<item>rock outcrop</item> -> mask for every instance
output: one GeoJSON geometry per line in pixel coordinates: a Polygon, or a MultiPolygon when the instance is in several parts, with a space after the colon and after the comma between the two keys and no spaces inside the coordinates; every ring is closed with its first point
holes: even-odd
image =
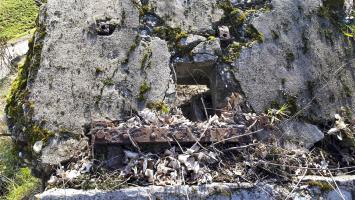
{"type": "Polygon", "coordinates": [[[67,0],[48,0],[41,10],[34,39],[29,44],[30,49],[25,64],[19,71],[19,76],[15,82],[6,108],[9,127],[23,154],[37,166],[52,165],[68,161],[75,153],[60,156],[56,156],[54,152],[63,153],[60,149],[66,149],[74,146],[80,150],[82,143],[79,138],[87,124],[94,120],[106,119],[119,120],[148,106],[154,109],[173,107],[176,96],[175,84],[198,85],[206,85],[210,88],[212,108],[221,108],[230,92],[238,92],[245,97],[246,111],[265,112],[268,108],[287,104],[291,112],[311,123],[325,123],[333,118],[338,109],[345,107],[351,114],[355,109],[354,40],[343,35],[340,26],[343,22],[339,19],[334,19],[331,8],[319,0],[304,1],[298,0],[269,0],[247,2],[220,0],[169,1],[153,0],[148,1],[128,0],[124,1],[98,0],[87,1],[67,0]],[[31,150],[33,145],[40,140],[44,141],[44,146],[40,154],[33,154],[31,150]],[[154,107],[158,104],[165,106],[154,107]]]}

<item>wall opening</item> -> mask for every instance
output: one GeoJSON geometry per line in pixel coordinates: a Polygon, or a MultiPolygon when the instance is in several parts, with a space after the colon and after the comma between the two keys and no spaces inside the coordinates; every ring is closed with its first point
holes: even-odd
{"type": "Polygon", "coordinates": [[[215,73],[213,65],[206,65],[188,64],[184,63],[176,66],[175,68],[176,72],[176,84],[177,82],[176,91],[176,103],[177,107],[181,109],[182,112],[185,117],[192,121],[204,121],[215,114],[214,109],[214,101],[213,96],[215,93],[212,86],[213,83],[212,78],[214,73],[215,73]]]}

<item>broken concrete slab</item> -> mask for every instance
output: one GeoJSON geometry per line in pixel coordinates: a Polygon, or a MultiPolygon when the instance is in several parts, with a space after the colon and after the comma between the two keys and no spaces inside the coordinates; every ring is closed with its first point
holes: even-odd
{"type": "Polygon", "coordinates": [[[236,200],[245,199],[259,199],[263,200],[274,199],[282,199],[287,196],[292,199],[315,199],[319,198],[330,199],[332,200],[341,198],[340,194],[347,200],[351,200],[353,196],[351,192],[354,191],[350,188],[341,188],[341,194],[337,191],[333,190],[329,191],[322,191],[317,188],[313,187],[297,190],[288,196],[289,190],[280,186],[265,184],[254,185],[246,183],[234,183],[230,184],[224,183],[215,183],[207,185],[193,186],[182,185],[180,186],[158,186],[136,187],[107,192],[98,190],[89,190],[89,191],[70,189],[52,189],[44,192],[44,193],[36,195],[36,198],[43,200],[57,200],[65,198],[67,200],[97,200],[101,199],[122,200],[137,199],[142,200],[151,199],[155,200],[162,199],[166,200],[205,199],[211,200],[216,199],[236,200]]]}
{"type": "Polygon", "coordinates": [[[281,137],[283,137],[288,141],[286,142],[294,143],[298,144],[305,147],[305,148],[309,148],[313,146],[316,142],[318,142],[324,138],[324,133],[318,129],[318,127],[314,125],[302,122],[296,121],[287,121],[287,120],[282,123],[281,128],[281,137]]]}

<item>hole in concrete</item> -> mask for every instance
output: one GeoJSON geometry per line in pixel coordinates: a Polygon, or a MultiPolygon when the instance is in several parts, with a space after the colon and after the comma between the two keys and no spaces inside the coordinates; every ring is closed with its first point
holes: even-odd
{"type": "Polygon", "coordinates": [[[210,91],[204,93],[195,95],[191,97],[191,99],[185,103],[180,106],[180,108],[182,112],[185,117],[192,121],[204,121],[208,119],[208,116],[210,116],[214,114],[213,110],[212,97],[210,91]]]}
{"type": "Polygon", "coordinates": [[[213,84],[215,84],[213,80],[215,69],[214,65],[197,63],[181,63],[175,66],[177,87],[176,85],[177,99],[176,106],[180,108],[182,112],[185,117],[192,121],[202,121],[207,120],[209,116],[214,116],[214,95],[216,95],[216,91],[213,90],[213,84]]]}
{"type": "Polygon", "coordinates": [[[112,34],[114,33],[112,32],[114,32],[116,28],[116,24],[113,23],[109,20],[111,19],[106,19],[102,20],[97,20],[96,23],[96,31],[98,35],[104,36],[108,36],[112,34]]]}

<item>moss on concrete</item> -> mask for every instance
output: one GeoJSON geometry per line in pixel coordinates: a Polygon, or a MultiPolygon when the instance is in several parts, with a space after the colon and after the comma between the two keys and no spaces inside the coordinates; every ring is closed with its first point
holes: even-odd
{"type": "Polygon", "coordinates": [[[260,43],[262,43],[264,40],[264,35],[257,30],[254,26],[250,24],[251,25],[248,25],[245,31],[245,33],[252,41],[256,41],[260,43]]]}
{"type": "Polygon", "coordinates": [[[149,102],[147,105],[148,108],[153,109],[160,112],[164,114],[168,114],[170,111],[170,109],[168,105],[161,101],[156,101],[158,102],[149,102]]]}
{"type": "Polygon", "coordinates": [[[320,181],[309,181],[305,183],[307,184],[306,185],[317,187],[323,191],[329,191],[333,190],[333,188],[331,184],[327,182],[323,181],[324,182],[320,181]]]}
{"type": "Polygon", "coordinates": [[[37,28],[32,39],[29,43],[29,51],[26,58],[24,64],[19,66],[17,78],[15,80],[12,84],[9,94],[7,96],[7,103],[5,109],[7,117],[10,130],[15,136],[19,136],[19,134],[23,134],[26,139],[26,144],[20,147],[21,149],[25,149],[30,152],[32,150],[32,146],[36,141],[41,140],[45,141],[54,134],[42,128],[42,124],[37,123],[32,120],[33,111],[34,107],[33,103],[29,101],[29,91],[27,88],[28,84],[34,81],[35,78],[40,67],[42,47],[43,47],[43,41],[46,35],[46,31],[44,27],[39,24],[37,19],[37,28]]]}
{"type": "Polygon", "coordinates": [[[138,98],[139,101],[144,101],[145,99],[145,94],[151,90],[151,88],[149,84],[145,81],[141,84],[138,98]]]}
{"type": "Polygon", "coordinates": [[[187,32],[183,31],[182,30],[182,29],[178,27],[179,28],[174,28],[167,26],[162,26],[154,28],[154,34],[158,36],[158,37],[163,39],[171,43],[177,43],[182,38],[187,37],[187,32]]]}
{"type": "Polygon", "coordinates": [[[235,42],[231,44],[227,47],[227,50],[228,54],[224,56],[223,55],[223,60],[228,63],[233,63],[238,57],[239,59],[240,53],[240,52],[242,49],[242,45],[239,43],[235,42]]]}

